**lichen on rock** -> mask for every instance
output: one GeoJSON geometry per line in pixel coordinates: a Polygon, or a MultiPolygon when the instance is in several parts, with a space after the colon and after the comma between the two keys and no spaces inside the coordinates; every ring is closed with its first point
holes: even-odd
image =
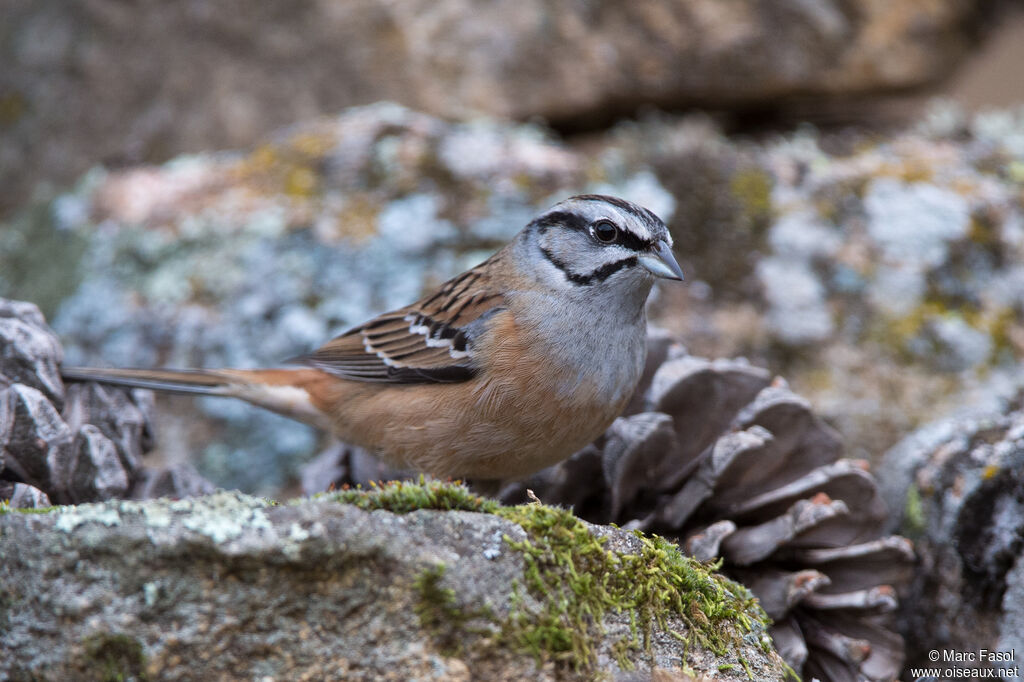
{"type": "Polygon", "coordinates": [[[432,670],[455,679],[589,679],[596,674],[666,669],[738,680],[778,680],[784,668],[768,644],[763,615],[748,591],[660,540],[616,529],[592,527],[565,510],[541,506],[502,507],[453,484],[425,481],[339,494],[361,505],[338,503],[336,494],[279,506],[234,492],[180,501],[113,501],[32,514],[0,513],[0,552],[13,559],[0,565],[0,583],[8,597],[0,611],[8,626],[0,633],[0,667],[17,675],[59,680],[105,664],[125,675],[189,680],[195,673],[295,677],[305,674],[331,679],[373,679],[399,671],[405,677],[432,670]],[[40,576],[62,573],[60,586],[40,576]],[[210,650],[211,637],[221,644],[215,655],[210,650]]]}
{"type": "MultiPolygon", "coordinates": [[[[1016,395],[986,408],[963,409],[915,430],[888,452],[882,464],[884,491],[894,511],[888,525],[914,538],[920,559],[903,601],[901,622],[908,642],[909,665],[926,665],[929,650],[976,651],[1021,651],[1024,647],[1024,512],[1024,382],[1018,384],[1016,395]]],[[[1012,661],[980,661],[983,666],[1005,676],[1020,660],[1012,661]]],[[[979,662],[957,661],[954,665],[967,675],[979,662]]]]}

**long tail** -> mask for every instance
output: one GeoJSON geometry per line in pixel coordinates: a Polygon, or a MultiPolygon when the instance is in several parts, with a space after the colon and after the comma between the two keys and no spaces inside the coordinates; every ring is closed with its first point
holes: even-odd
{"type": "Polygon", "coordinates": [[[106,384],[184,394],[217,396],[241,399],[283,415],[329,431],[332,424],[329,415],[330,376],[313,369],[221,370],[120,369],[63,367],[61,373],[66,381],[93,381],[106,384]]]}
{"type": "Polygon", "coordinates": [[[235,397],[235,393],[231,390],[231,381],[229,377],[215,371],[197,370],[162,370],[62,367],[61,374],[65,380],[76,381],[92,381],[107,384],[177,393],[235,397]]]}

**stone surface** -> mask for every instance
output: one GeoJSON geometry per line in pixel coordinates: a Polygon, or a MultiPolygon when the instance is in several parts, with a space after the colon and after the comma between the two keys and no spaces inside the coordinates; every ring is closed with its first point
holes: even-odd
{"type": "Polygon", "coordinates": [[[0,501],[6,502],[11,508],[29,509],[34,508],[43,508],[51,506],[51,502],[46,494],[34,487],[26,484],[0,480],[0,501]]]}
{"type": "Polygon", "coordinates": [[[36,389],[61,406],[63,399],[63,388],[57,365],[62,361],[62,350],[58,338],[47,326],[39,308],[28,302],[0,299],[0,361],[4,370],[0,376],[0,388],[16,383],[36,389]]]}
{"type": "MultiPolygon", "coordinates": [[[[629,635],[629,614],[609,611],[604,619],[606,638],[595,643],[595,667],[584,673],[546,657],[539,666],[531,655],[494,643],[501,621],[513,617],[535,619],[545,605],[525,590],[525,556],[512,544],[534,538],[521,527],[496,515],[458,511],[372,512],[325,500],[278,506],[233,492],[184,501],[114,502],[59,508],[49,513],[0,513],[0,580],[5,596],[0,608],[0,670],[15,679],[155,678],[171,680],[226,676],[248,678],[357,680],[406,679],[586,679],[598,671],[621,675],[622,650],[638,675],[651,675],[652,666],[729,680],[778,680],[783,673],[777,656],[762,652],[756,628],[741,647],[717,658],[695,641],[687,645],[656,628],[649,649],[612,650],[617,638],[629,635]],[[752,677],[736,662],[738,652],[747,658],[752,677]]],[[[591,528],[607,538],[605,547],[621,554],[636,552],[639,539],[623,530],[591,528]]],[[[665,626],[686,634],[681,622],[669,616],[665,626]]]]}
{"type": "Polygon", "coordinates": [[[504,0],[481,5],[464,0],[424,0],[396,3],[379,0],[278,0],[262,3],[257,12],[243,2],[119,3],[7,0],[0,11],[0,23],[9,28],[0,38],[0,129],[6,142],[0,148],[0,210],[25,200],[38,179],[67,183],[94,164],[165,160],[182,152],[249,146],[273,128],[350,106],[389,99],[447,117],[477,112],[523,119],[540,115],[556,121],[605,120],[649,106],[778,107],[787,97],[858,96],[919,86],[945,77],[969,46],[988,3],[955,0],[878,2],[869,0],[785,3],[708,0],[644,0],[621,4],[552,3],[545,0],[504,0]]]}
{"type": "MultiPolygon", "coordinates": [[[[1013,400],[1004,402],[1000,410],[957,415],[929,424],[903,440],[886,455],[881,474],[896,513],[889,524],[915,539],[919,559],[910,588],[902,601],[901,619],[908,645],[909,665],[928,666],[928,651],[1016,651],[1015,659],[991,665],[1020,673],[1024,643],[1024,600],[1021,592],[1024,569],[1024,390],[1013,400]]],[[[966,662],[957,667],[978,667],[978,663],[966,662]]]]}
{"type": "Polygon", "coordinates": [[[134,496],[143,497],[162,495],[177,497],[213,492],[213,486],[187,465],[156,470],[143,468],[141,459],[153,446],[151,394],[83,383],[64,387],[58,370],[64,351],[35,305],[0,298],[0,499],[18,507],[48,506],[50,501],[65,504],[134,496]]]}

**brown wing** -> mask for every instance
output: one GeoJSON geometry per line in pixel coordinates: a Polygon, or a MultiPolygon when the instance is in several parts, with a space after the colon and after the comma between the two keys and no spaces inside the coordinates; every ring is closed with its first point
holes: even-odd
{"type": "Polygon", "coordinates": [[[294,360],[346,379],[371,382],[408,383],[457,382],[471,379],[477,370],[473,346],[474,336],[482,331],[487,318],[504,310],[504,297],[493,287],[484,267],[486,262],[447,282],[435,293],[410,306],[384,314],[333,339],[317,350],[294,360]]]}

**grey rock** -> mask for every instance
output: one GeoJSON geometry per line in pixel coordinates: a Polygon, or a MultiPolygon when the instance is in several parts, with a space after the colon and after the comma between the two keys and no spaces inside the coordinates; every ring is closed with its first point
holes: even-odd
{"type": "Polygon", "coordinates": [[[159,471],[144,471],[141,459],[153,446],[152,397],[148,392],[123,390],[91,384],[72,384],[65,389],[58,372],[63,350],[35,305],[0,298],[0,483],[12,506],[48,506],[51,501],[63,504],[136,496],[166,495],[180,497],[212,492],[214,487],[188,466],[159,471]]]}
{"type": "Polygon", "coordinates": [[[114,443],[92,424],[86,424],[79,429],[74,441],[69,482],[69,497],[75,502],[108,500],[114,498],[124,498],[129,488],[129,474],[123,467],[114,443]]]}
{"type": "Polygon", "coordinates": [[[1006,575],[1006,588],[1001,606],[1003,615],[1001,620],[997,648],[1001,651],[1024,651],[1024,609],[1019,608],[1024,602],[1024,561],[1019,556],[1006,575]]]}
{"type": "Polygon", "coordinates": [[[0,402],[7,403],[0,411],[10,419],[10,427],[6,429],[7,435],[3,446],[5,467],[16,475],[21,481],[45,491],[56,503],[70,503],[69,484],[70,465],[73,451],[73,434],[50,401],[37,389],[20,384],[15,384],[0,393],[0,402]]]}
{"type": "Polygon", "coordinates": [[[145,467],[139,471],[130,497],[142,500],[166,497],[176,499],[189,498],[213,493],[216,489],[214,485],[206,479],[191,464],[186,463],[163,468],[145,467]]]}
{"type": "Polygon", "coordinates": [[[0,318],[7,318],[18,319],[34,327],[41,328],[45,328],[46,324],[44,316],[36,305],[30,302],[5,299],[0,299],[0,318]]]}
{"type": "Polygon", "coordinates": [[[797,260],[769,256],[757,264],[757,272],[769,310],[767,321],[771,329],[783,343],[799,346],[828,339],[835,331],[831,314],[828,308],[825,289],[807,263],[797,260]]]}
{"type": "Polygon", "coordinates": [[[9,206],[28,195],[37,179],[65,184],[96,163],[110,161],[161,161],[183,152],[248,146],[275,127],[387,98],[446,117],[479,113],[523,119],[541,115],[555,120],[605,121],[645,106],[732,107],[765,104],[778,107],[787,97],[856,96],[916,86],[944,77],[969,46],[980,15],[979,3],[945,0],[924,6],[908,0],[879,5],[865,0],[786,3],[656,0],[601,6],[506,0],[482,6],[463,0],[391,3],[375,0],[336,2],[266,2],[256,11],[239,2],[110,4],[28,0],[7,0],[0,15],[11,36],[0,43],[2,108],[7,143],[0,152],[0,206],[9,206]]]}
{"type": "MultiPolygon", "coordinates": [[[[1024,562],[1024,413],[1020,396],[993,413],[953,416],[925,427],[890,450],[883,464],[882,477],[892,471],[892,482],[887,493],[898,505],[895,519],[901,532],[914,538],[919,559],[909,591],[902,599],[902,621],[908,646],[909,665],[928,665],[927,653],[932,650],[993,651],[1021,650],[1021,624],[1024,620],[1024,599],[1020,599],[1021,567],[1024,562]]],[[[1020,665],[1019,661],[981,662],[982,667],[1020,665]]],[[[965,663],[960,667],[973,667],[979,663],[965,663]]]]}
{"type": "Polygon", "coordinates": [[[45,493],[34,487],[26,484],[0,480],[0,502],[6,503],[8,507],[14,509],[37,508],[43,508],[51,506],[51,501],[45,493]]]}
{"type": "Polygon", "coordinates": [[[67,386],[67,403],[63,415],[70,428],[79,429],[85,425],[92,425],[116,446],[116,452],[121,461],[121,465],[130,473],[135,471],[140,465],[142,455],[153,447],[152,394],[146,391],[124,390],[92,383],[73,383],[67,386]]]}
{"type": "MultiPolygon", "coordinates": [[[[233,492],[184,501],[112,502],[59,508],[46,514],[0,513],[0,583],[6,596],[0,604],[0,669],[15,678],[84,679],[112,669],[125,678],[195,679],[195,674],[251,678],[376,680],[383,679],[584,679],[585,674],[548,660],[541,668],[530,654],[509,646],[493,646],[501,623],[512,616],[530,622],[544,612],[545,603],[524,590],[526,559],[511,543],[531,538],[520,526],[494,515],[466,512],[415,511],[404,516],[321,500],[278,506],[233,492]]],[[[722,680],[778,680],[783,674],[778,657],[762,650],[758,631],[719,658],[695,640],[685,644],[656,627],[646,654],[643,646],[623,653],[638,674],[651,675],[652,667],[678,671],[681,667],[722,680]],[[749,662],[752,678],[736,662],[740,653],[749,662]]],[[[630,634],[629,614],[609,611],[602,622],[606,635],[594,641],[596,671],[616,676],[623,654],[612,645],[630,634]]],[[[619,555],[638,552],[639,538],[618,529],[587,527],[619,555]]],[[[665,625],[685,634],[685,624],[669,615],[665,625]]]]}
{"type": "Polygon", "coordinates": [[[20,383],[41,390],[59,409],[63,403],[63,387],[57,367],[62,359],[62,349],[56,336],[46,325],[38,308],[30,303],[0,300],[0,364],[3,368],[0,378],[0,387],[14,383],[20,383]]]}

